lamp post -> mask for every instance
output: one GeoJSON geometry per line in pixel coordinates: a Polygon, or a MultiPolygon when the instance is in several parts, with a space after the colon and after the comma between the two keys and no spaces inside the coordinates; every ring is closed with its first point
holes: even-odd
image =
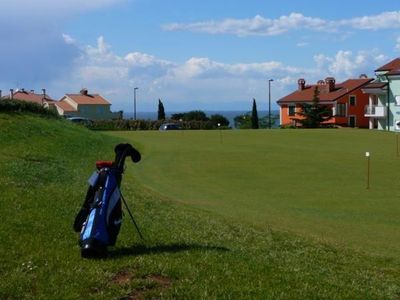
{"type": "Polygon", "coordinates": [[[137,87],[135,87],[134,90],[134,120],[136,120],[136,90],[140,89],[137,87]]]}
{"type": "Polygon", "coordinates": [[[271,79],[270,79],[268,80],[269,94],[269,102],[268,119],[268,128],[271,129],[271,82],[275,80],[271,79]]]}

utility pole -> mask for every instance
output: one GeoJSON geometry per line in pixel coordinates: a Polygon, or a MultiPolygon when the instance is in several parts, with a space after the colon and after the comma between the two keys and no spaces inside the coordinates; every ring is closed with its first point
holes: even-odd
{"type": "Polygon", "coordinates": [[[268,80],[269,92],[269,102],[268,119],[268,128],[271,129],[271,82],[275,80],[271,79],[270,79],[268,80]]]}
{"type": "Polygon", "coordinates": [[[46,95],[46,89],[42,89],[43,96],[42,97],[42,106],[43,106],[46,95]]]}
{"type": "Polygon", "coordinates": [[[134,89],[134,120],[136,120],[136,91],[140,88],[136,87],[134,89]]]}

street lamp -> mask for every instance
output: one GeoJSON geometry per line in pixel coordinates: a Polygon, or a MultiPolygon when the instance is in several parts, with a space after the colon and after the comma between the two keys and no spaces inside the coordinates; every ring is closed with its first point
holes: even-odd
{"type": "Polygon", "coordinates": [[[137,87],[135,87],[134,90],[134,120],[136,120],[136,90],[140,89],[137,87]]]}
{"type": "Polygon", "coordinates": [[[275,80],[272,79],[270,79],[268,80],[269,92],[269,105],[268,116],[268,120],[269,124],[268,125],[269,129],[271,129],[271,82],[275,80]]]}

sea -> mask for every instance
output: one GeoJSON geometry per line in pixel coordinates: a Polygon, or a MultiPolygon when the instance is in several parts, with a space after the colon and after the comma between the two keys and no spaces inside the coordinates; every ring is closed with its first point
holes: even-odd
{"type": "MultiPolygon", "coordinates": [[[[215,111],[209,110],[211,111],[204,110],[204,112],[208,117],[215,114],[219,114],[223,116],[229,120],[229,126],[234,128],[234,117],[249,113],[251,114],[251,111],[238,110],[228,111],[215,111]]],[[[149,120],[157,120],[157,112],[136,112],[136,119],[149,120]]],[[[125,120],[126,119],[133,119],[134,113],[132,112],[124,112],[123,116],[125,120]]],[[[168,119],[172,115],[178,113],[183,113],[188,111],[175,111],[171,112],[166,112],[166,118],[168,119]]],[[[268,115],[268,111],[258,111],[259,119],[268,115]]],[[[279,110],[271,110],[271,114],[274,115],[279,114],[279,110]]]]}

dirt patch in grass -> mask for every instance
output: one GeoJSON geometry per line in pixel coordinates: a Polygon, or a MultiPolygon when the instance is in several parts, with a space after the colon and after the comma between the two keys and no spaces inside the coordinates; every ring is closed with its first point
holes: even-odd
{"type": "Polygon", "coordinates": [[[131,271],[125,270],[121,270],[112,277],[111,282],[118,285],[125,285],[129,283],[133,280],[134,276],[134,275],[131,271]]]}
{"type": "MultiPolygon", "coordinates": [[[[150,274],[143,277],[144,281],[145,281],[143,286],[137,288],[132,291],[127,295],[119,299],[121,300],[140,299],[145,299],[147,295],[155,293],[167,288],[171,285],[172,281],[170,278],[161,275],[155,274],[150,274]]],[[[117,280],[122,280],[123,283],[131,274],[126,274],[121,272],[120,276],[117,280]]],[[[132,276],[128,279],[131,280],[132,276]]]]}
{"type": "Polygon", "coordinates": [[[171,285],[172,281],[170,278],[160,275],[153,274],[149,275],[145,278],[156,283],[156,286],[161,287],[169,287],[167,286],[171,285]]]}

